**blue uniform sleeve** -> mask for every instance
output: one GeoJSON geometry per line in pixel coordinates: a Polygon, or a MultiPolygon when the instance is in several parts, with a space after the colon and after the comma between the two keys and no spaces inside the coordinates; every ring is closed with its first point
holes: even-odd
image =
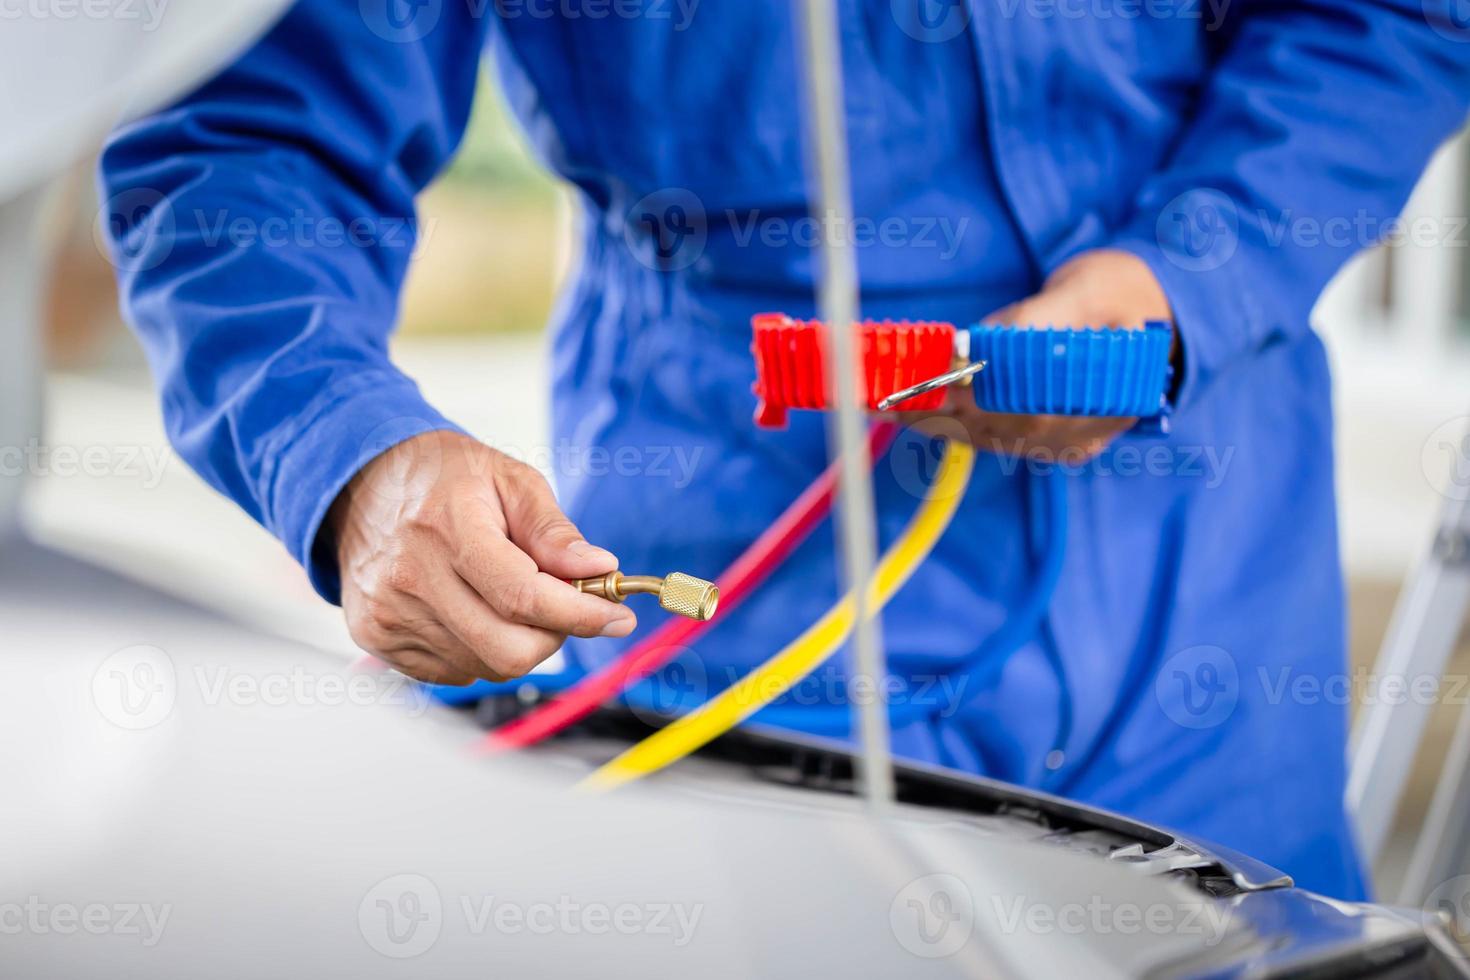
{"type": "Polygon", "coordinates": [[[1464,121],[1470,90],[1470,31],[1435,13],[1439,0],[1236,0],[1217,39],[1217,64],[1198,101],[1195,116],[1164,166],[1143,184],[1131,219],[1114,244],[1140,256],[1150,265],[1173,305],[1185,363],[1177,404],[1183,410],[1222,371],[1268,346],[1305,333],[1311,308],[1331,277],[1352,254],[1393,232],[1392,224],[1433,150],[1464,121]]]}
{"type": "Polygon", "coordinates": [[[282,540],[326,599],[340,601],[336,562],[317,533],[338,491],[374,456],[417,433],[455,427],[426,403],[414,383],[391,364],[386,351],[401,288],[416,239],[414,196],[444,167],[463,134],[474,93],[486,18],[469,16],[465,4],[444,4],[439,21],[401,24],[370,16],[373,5],[352,0],[300,0],[270,34],[232,66],[178,105],[117,131],[100,161],[107,227],[126,316],[142,339],[160,389],[168,437],[188,464],[282,540]]]}

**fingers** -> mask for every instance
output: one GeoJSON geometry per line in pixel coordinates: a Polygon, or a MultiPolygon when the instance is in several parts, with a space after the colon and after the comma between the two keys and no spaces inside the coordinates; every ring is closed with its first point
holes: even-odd
{"type": "Polygon", "coordinates": [[[566,634],[512,621],[501,615],[473,588],[451,568],[445,567],[442,581],[435,589],[438,600],[435,612],[447,634],[437,645],[456,665],[492,680],[512,679],[529,673],[560,649],[566,634]]]}
{"type": "Polygon", "coordinates": [[[433,635],[435,623],[432,611],[421,603],[406,595],[385,598],[371,597],[356,590],[344,591],[343,608],[350,635],[359,647],[411,677],[429,683],[463,686],[486,674],[473,666],[474,658],[467,662],[446,655],[446,644],[433,635]]]}
{"type": "Polygon", "coordinates": [[[981,319],[981,323],[1020,327],[1081,326],[1070,322],[1079,313],[1070,302],[1070,297],[1044,292],[1002,308],[981,319]]]}
{"type": "Polygon", "coordinates": [[[614,555],[589,545],[558,507],[544,478],[533,469],[461,435],[436,433],[410,439],[409,453],[432,453],[438,464],[433,482],[408,496],[376,492],[376,478],[392,462],[381,455],[368,465],[333,504],[331,523],[342,581],[342,602],[350,633],[359,645],[416,678],[436,683],[465,684],[476,678],[502,680],[525,675],[557,651],[568,635],[626,637],[637,623],[627,608],[578,591],[561,578],[600,576],[618,567],[614,555]]]}
{"type": "Polygon", "coordinates": [[[561,648],[565,636],[505,620],[446,565],[425,590],[432,600],[403,596],[383,605],[373,604],[365,615],[357,609],[349,610],[349,623],[355,642],[411,676],[433,683],[463,685],[479,678],[495,681],[514,679],[530,672],[561,648]]]}
{"type": "Polygon", "coordinates": [[[1115,437],[1128,429],[1136,420],[1130,418],[1051,416],[1013,416],[988,413],[972,408],[956,412],[954,417],[964,425],[973,445],[983,451],[1015,457],[1029,457],[1041,462],[1050,462],[1062,465],[1080,465],[1100,454],[1115,437]]]}
{"type": "Polygon", "coordinates": [[[1063,465],[1081,465],[1101,453],[1114,438],[1132,426],[1137,419],[1117,417],[1085,417],[1042,415],[1013,415],[983,411],[970,402],[968,393],[956,390],[941,411],[930,413],[901,413],[902,422],[932,437],[954,438],[959,436],[955,423],[963,428],[963,435],[977,449],[1003,456],[1032,458],[1037,461],[1063,465]]]}
{"type": "Polygon", "coordinates": [[[452,561],[453,568],[499,617],[509,622],[580,637],[619,637],[629,635],[636,625],[636,618],[626,607],[583,593],[560,579],[539,570],[536,561],[514,543],[488,526],[475,529],[471,518],[471,534],[452,561]]]}
{"type": "Polygon", "coordinates": [[[462,687],[475,682],[479,675],[458,669],[431,650],[419,648],[406,648],[401,650],[387,651],[376,654],[400,672],[416,680],[426,683],[462,687]]]}
{"type": "Polygon", "coordinates": [[[1172,309],[1159,283],[1143,260],[1129,253],[1115,250],[1098,250],[1077,256],[1053,272],[1040,291],[1032,296],[990,314],[981,322],[1028,326],[1141,328],[1149,321],[1172,320],[1172,309]]]}
{"type": "Polygon", "coordinates": [[[545,478],[529,467],[519,466],[497,476],[497,486],[508,526],[511,541],[530,556],[538,567],[552,576],[564,579],[589,578],[615,570],[618,564],[616,557],[609,552],[586,542],[581,533],[560,509],[545,478]]]}
{"type": "MultiPolygon", "coordinates": [[[[1168,302],[1145,262],[1125,252],[1102,250],[1080,255],[1056,270],[1037,294],[990,313],[982,322],[1028,327],[1086,328],[1091,327],[1139,329],[1149,320],[1169,319],[1168,302]]],[[[968,393],[961,393],[947,404],[943,413],[963,424],[975,448],[1010,456],[1042,457],[1054,463],[1079,465],[1103,452],[1110,442],[1137,422],[1134,418],[1006,415],[983,412],[968,402],[968,393]]]]}

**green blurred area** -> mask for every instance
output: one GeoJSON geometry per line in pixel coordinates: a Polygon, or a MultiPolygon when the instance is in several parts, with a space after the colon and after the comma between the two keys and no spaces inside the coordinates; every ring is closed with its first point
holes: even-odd
{"type": "Polygon", "coordinates": [[[492,74],[487,71],[481,78],[471,119],[458,154],[443,180],[447,182],[504,194],[512,193],[544,198],[549,203],[556,192],[556,183],[532,157],[520,132],[505,106],[492,74]]]}
{"type": "Polygon", "coordinates": [[[514,331],[540,331],[549,315],[556,289],[569,262],[571,209],[565,190],[532,158],[494,83],[491,72],[483,74],[472,117],[458,155],[445,176],[420,198],[420,245],[405,292],[401,328],[405,334],[462,336],[514,331]]]}

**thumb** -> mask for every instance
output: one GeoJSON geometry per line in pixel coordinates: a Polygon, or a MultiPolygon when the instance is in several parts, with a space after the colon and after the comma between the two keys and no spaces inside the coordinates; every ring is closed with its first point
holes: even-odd
{"type": "Polygon", "coordinates": [[[990,314],[985,322],[1018,326],[1088,328],[1141,329],[1151,320],[1171,321],[1172,312],[1167,296],[1146,263],[1129,253],[1113,250],[1099,250],[1080,255],[1057,269],[1037,294],[990,314]]]}
{"type": "Polygon", "coordinates": [[[585,578],[607,573],[618,568],[618,560],[611,552],[588,543],[578,529],[561,510],[546,479],[533,470],[517,477],[515,487],[501,496],[510,539],[533,559],[541,571],[563,579],[585,578]]]}
{"type": "Polygon", "coordinates": [[[1031,328],[1082,326],[1077,321],[1084,313],[1080,304],[1064,291],[1044,289],[1039,293],[995,311],[981,320],[983,324],[1024,328],[1031,328]]]}

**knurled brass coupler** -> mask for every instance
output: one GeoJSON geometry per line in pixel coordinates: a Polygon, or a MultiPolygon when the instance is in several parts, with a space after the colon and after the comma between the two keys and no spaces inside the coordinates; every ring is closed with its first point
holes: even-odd
{"type": "Polygon", "coordinates": [[[713,617],[718,606],[719,590],[713,583],[679,572],[673,572],[664,577],[641,575],[625,575],[616,570],[603,576],[571,582],[579,591],[620,603],[630,594],[657,594],[662,607],[669,611],[695,620],[706,621],[713,617]]]}

